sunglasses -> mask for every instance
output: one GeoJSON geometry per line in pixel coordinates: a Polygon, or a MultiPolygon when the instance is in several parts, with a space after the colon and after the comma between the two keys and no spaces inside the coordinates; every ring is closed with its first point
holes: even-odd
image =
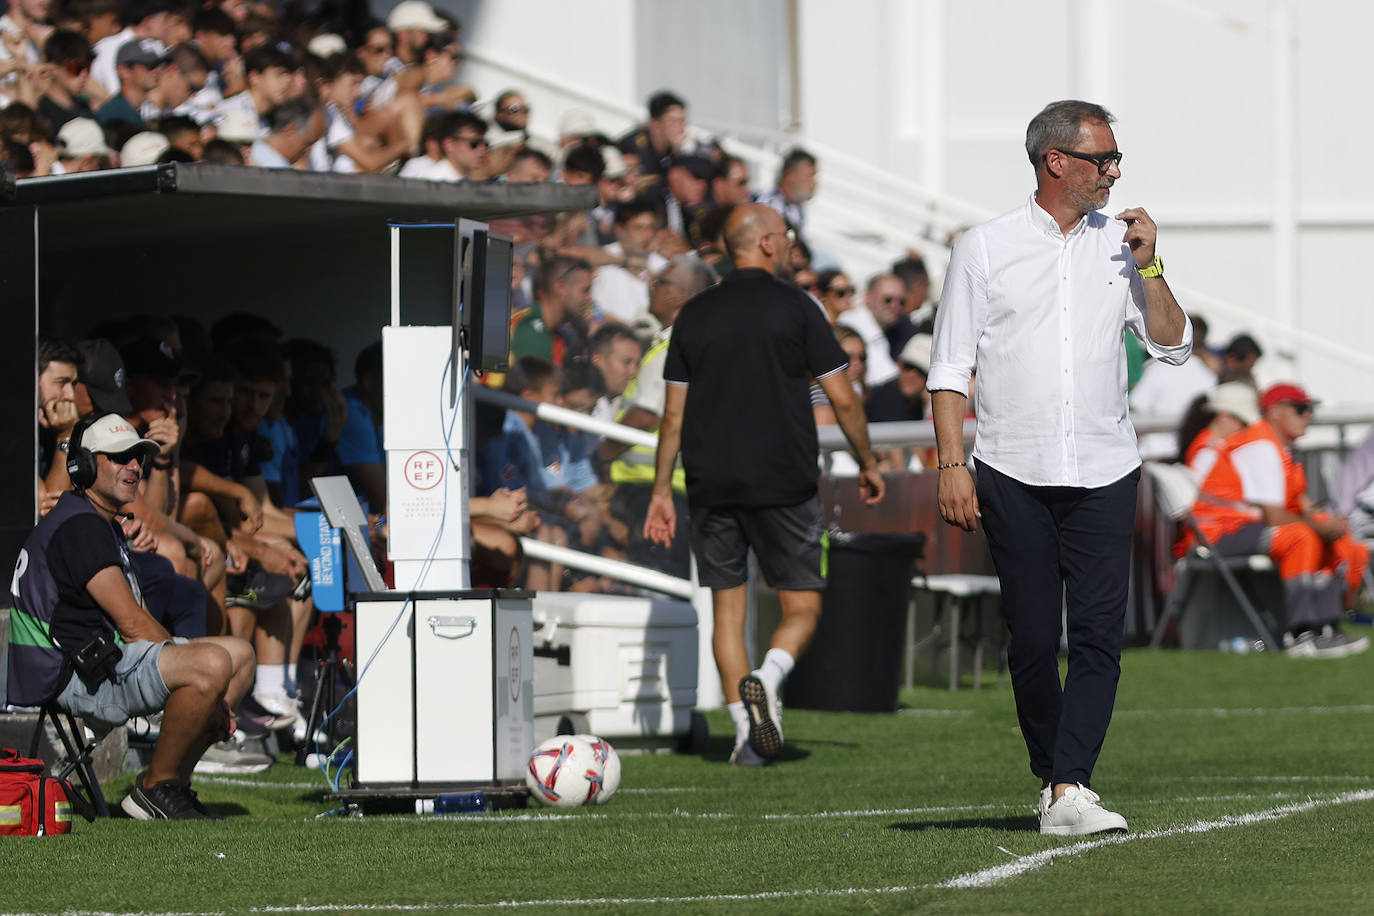
{"type": "Polygon", "coordinates": [[[518,105],[513,105],[509,106],[505,106],[499,109],[500,113],[508,115],[518,115],[528,113],[530,110],[528,106],[518,105]]]}
{"type": "Polygon", "coordinates": [[[138,447],[132,447],[121,452],[115,453],[98,453],[105,455],[109,461],[117,466],[123,467],[136,460],[142,465],[147,458],[146,450],[138,447]]]}
{"type": "Polygon", "coordinates": [[[1313,409],[1313,405],[1310,403],[1301,403],[1285,402],[1292,408],[1297,415],[1302,416],[1310,414],[1313,409]]]}
{"type": "Polygon", "coordinates": [[[70,76],[75,77],[89,71],[92,61],[70,61],[65,64],[65,70],[70,76]]]}
{"type": "Polygon", "coordinates": [[[475,139],[469,138],[456,138],[457,142],[463,143],[474,149],[488,146],[488,141],[484,138],[479,138],[475,139]]]}
{"type": "Polygon", "coordinates": [[[832,287],[827,291],[832,295],[842,298],[852,295],[854,291],[852,287],[832,287]]]}
{"type": "Polygon", "coordinates": [[[1077,159],[1094,163],[1097,167],[1100,174],[1104,174],[1112,164],[1119,165],[1123,157],[1121,151],[1114,151],[1090,154],[1060,149],[1060,152],[1070,157],[1077,159]]]}
{"type": "Polygon", "coordinates": [[[890,304],[902,302],[904,301],[904,296],[891,295],[882,297],[881,301],[885,304],[890,304]]]}

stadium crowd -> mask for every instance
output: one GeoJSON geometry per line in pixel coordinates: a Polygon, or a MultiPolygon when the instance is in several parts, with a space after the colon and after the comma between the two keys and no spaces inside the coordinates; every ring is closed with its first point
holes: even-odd
{"type": "MultiPolygon", "coordinates": [[[[271,4],[226,0],[187,7],[159,0],[14,0],[0,22],[0,129],[4,160],[21,179],[172,161],[395,175],[395,180],[558,182],[595,186],[599,201],[590,211],[508,220],[493,226],[516,239],[510,371],[485,380],[532,402],[555,404],[643,430],[656,431],[665,407],[664,360],[675,319],[684,303],[733,269],[721,238],[731,208],[753,199],[775,208],[788,221],[791,280],[814,298],[849,357],[849,377],[871,423],[930,417],[931,278],[915,253],[872,277],[856,278],[813,252],[806,239],[806,205],[817,187],[819,162],[803,148],[788,151],[771,186],[758,189],[747,165],[689,122],[687,102],[667,90],[647,99],[647,121],[620,137],[605,136],[585,111],[562,112],[558,144],[545,148],[528,133],[530,106],[520,90],[469,86],[460,80],[459,24],[420,0],[404,0],[381,22],[356,30],[326,3],[313,16],[284,16],[271,4]]],[[[72,486],[62,455],[81,416],[118,412],[158,446],[124,527],[149,610],[174,637],[231,634],[253,642],[258,670],[238,720],[250,730],[295,727],[301,719],[295,673],[313,614],[308,561],[297,540],[292,516],[313,475],[346,473],[373,519],[374,549],[385,568],[386,487],[380,342],[362,349],[345,390],[333,352],[315,340],[291,339],[264,317],[238,312],[206,326],[195,315],[144,315],[107,321],[73,342],[44,336],[40,349],[40,511],[47,513],[72,486]]],[[[654,452],[539,420],[533,413],[479,408],[472,524],[476,584],[614,592],[626,586],[553,563],[526,561],[518,544],[522,535],[687,576],[685,531],[667,548],[645,541],[642,527],[654,474],[654,452]]],[[[1147,455],[1196,457],[1193,436],[1205,436],[1212,464],[1234,468],[1228,436],[1290,410],[1310,419],[1311,399],[1297,387],[1259,394],[1250,371],[1261,351],[1243,334],[1218,354],[1207,347],[1205,324],[1194,316],[1196,357],[1183,367],[1132,366],[1133,407],[1145,415],[1170,417],[1192,431],[1181,449],[1147,439],[1147,455]]],[[[1307,525],[1290,535],[1312,558],[1280,560],[1308,585],[1298,600],[1336,602],[1289,636],[1299,655],[1349,654],[1351,640],[1336,646],[1330,626],[1355,599],[1368,554],[1334,521],[1297,502],[1290,444],[1302,431],[1295,426],[1265,440],[1264,499],[1292,497],[1289,516],[1260,511],[1258,522],[1307,525]]],[[[230,738],[206,752],[201,771],[261,769],[271,761],[246,752],[230,738]]],[[[882,470],[919,469],[935,463],[931,450],[898,448],[881,453],[882,470]]],[[[812,403],[818,425],[836,421],[818,385],[812,403]]],[[[1350,506],[1370,487],[1365,478],[1349,482],[1350,506]]]]}

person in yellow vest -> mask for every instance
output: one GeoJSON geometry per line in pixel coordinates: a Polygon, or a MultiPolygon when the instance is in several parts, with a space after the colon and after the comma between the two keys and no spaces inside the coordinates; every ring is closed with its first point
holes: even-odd
{"type": "MultiPolygon", "coordinates": [[[[680,255],[673,258],[652,282],[648,313],[659,326],[641,360],[638,376],[626,386],[615,422],[657,433],[665,402],[664,364],[674,322],[682,306],[693,296],[716,283],[718,277],[710,267],[693,255],[680,255]]],[[[612,514],[629,526],[627,555],[631,561],[686,578],[690,564],[686,525],[685,478],[680,465],[673,473],[673,493],[679,505],[678,520],[681,529],[668,548],[644,539],[642,524],[653,490],[655,450],[644,446],[630,446],[608,439],[601,444],[601,460],[610,462],[609,479],[618,486],[612,504],[612,514]]]]}

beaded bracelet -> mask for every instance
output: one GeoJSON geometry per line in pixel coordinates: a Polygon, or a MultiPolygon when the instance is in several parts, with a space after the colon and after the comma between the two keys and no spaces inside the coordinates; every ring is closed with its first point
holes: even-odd
{"type": "Polygon", "coordinates": [[[941,470],[959,467],[967,467],[966,462],[954,462],[956,463],[941,464],[937,465],[937,470],[941,470]]]}

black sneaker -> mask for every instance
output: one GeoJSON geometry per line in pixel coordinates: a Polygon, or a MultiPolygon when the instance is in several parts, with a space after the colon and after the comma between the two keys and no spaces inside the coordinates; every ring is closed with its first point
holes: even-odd
{"type": "Polygon", "coordinates": [[[235,606],[258,610],[269,607],[291,596],[297,586],[288,576],[268,573],[260,568],[254,568],[246,573],[230,575],[227,579],[227,595],[225,601],[226,606],[231,607],[235,606]]]}
{"type": "Polygon", "coordinates": [[[762,758],[769,759],[777,757],[782,750],[783,740],[780,722],[780,705],[775,695],[769,692],[760,678],[752,673],[741,679],[739,686],[741,699],[749,716],[748,745],[762,758]]]}
{"type": "Polygon", "coordinates": [[[137,783],[121,804],[121,808],[132,818],[142,820],[164,819],[175,820],[198,820],[211,819],[187,786],[174,780],[167,780],[150,787],[145,787],[137,783]]]}
{"type": "Polygon", "coordinates": [[[215,821],[223,820],[223,816],[216,813],[210,810],[200,801],[196,792],[188,785],[184,789],[194,809],[202,815],[203,819],[215,821]]]}

